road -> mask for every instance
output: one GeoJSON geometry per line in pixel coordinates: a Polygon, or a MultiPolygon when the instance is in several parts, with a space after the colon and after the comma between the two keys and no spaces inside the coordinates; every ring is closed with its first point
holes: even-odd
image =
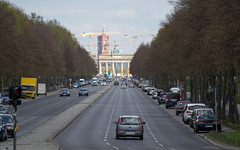
{"type": "MultiPolygon", "coordinates": [[[[85,96],[78,97],[78,92],[79,88],[75,88],[70,90],[71,92],[71,96],[69,97],[59,97],[58,91],[54,92],[56,93],[48,96],[39,96],[35,99],[34,100],[30,99],[25,99],[21,100],[27,102],[22,103],[22,105],[18,106],[17,115],[18,125],[19,129],[17,133],[17,137],[23,136],[25,134],[36,128],[47,121],[61,113],[67,109],[85,98],[87,97],[85,96]]],[[[83,87],[87,87],[89,91],[89,95],[96,93],[96,92],[102,88],[104,87],[100,86],[96,86],[92,87],[91,85],[87,85],[83,87]]],[[[12,115],[13,111],[13,107],[9,105],[8,110],[12,115]]],[[[7,139],[11,141],[12,138],[7,139]]]]}
{"type": "Polygon", "coordinates": [[[212,149],[221,149],[210,144],[202,139],[180,122],[174,118],[163,107],[158,105],[144,93],[137,88],[132,88],[122,89],[118,86],[114,86],[95,103],[79,117],[67,128],[55,138],[55,142],[61,146],[61,150],[77,150],[81,149],[94,150],[118,150],[122,149],[127,150],[139,149],[143,150],[156,149],[173,150],[212,149]],[[144,136],[144,140],[140,140],[136,138],[127,138],[115,139],[115,125],[112,123],[121,115],[127,115],[125,114],[137,115],[141,116],[144,121],[146,122],[144,136]]]}

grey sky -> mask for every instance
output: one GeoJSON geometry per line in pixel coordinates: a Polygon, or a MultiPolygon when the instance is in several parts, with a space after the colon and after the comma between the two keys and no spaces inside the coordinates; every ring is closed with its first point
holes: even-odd
{"type": "MultiPolygon", "coordinates": [[[[121,36],[124,34],[131,35],[153,34],[157,34],[160,27],[160,21],[165,21],[166,15],[171,13],[173,6],[168,3],[168,0],[38,0],[8,0],[12,3],[21,8],[28,14],[34,12],[38,15],[42,16],[46,20],[51,20],[56,19],[66,28],[78,38],[81,44],[90,44],[90,37],[83,37],[79,34],[82,32],[101,32],[104,24],[106,25],[105,32],[121,32],[121,35],[109,35],[110,39],[110,44],[113,44],[115,40],[118,45],[120,45],[119,48],[122,53],[133,53],[133,46],[121,46],[121,44],[133,44],[133,38],[121,36]]],[[[144,37],[139,37],[136,39],[136,43],[149,42],[152,40],[152,36],[146,36],[144,37]]],[[[92,39],[94,44],[97,44],[97,38],[92,39]]],[[[93,48],[93,52],[96,53],[97,48],[95,45],[93,48]]],[[[88,50],[90,46],[83,46],[88,50]]],[[[110,50],[114,49],[110,46],[110,50]]]]}

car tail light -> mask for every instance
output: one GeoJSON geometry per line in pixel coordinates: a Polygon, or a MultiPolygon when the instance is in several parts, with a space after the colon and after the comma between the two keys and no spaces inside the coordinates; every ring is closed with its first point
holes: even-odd
{"type": "Polygon", "coordinates": [[[205,122],[202,121],[198,121],[197,124],[201,124],[205,122]]]}
{"type": "Polygon", "coordinates": [[[193,112],[188,110],[186,113],[191,113],[193,112]]]}
{"type": "Polygon", "coordinates": [[[121,123],[121,117],[119,120],[119,126],[121,123]]]}
{"type": "MultiPolygon", "coordinates": [[[[219,119],[218,121],[217,119],[217,123],[220,123],[219,119]]],[[[216,121],[213,121],[213,123],[216,123],[216,121]]]]}

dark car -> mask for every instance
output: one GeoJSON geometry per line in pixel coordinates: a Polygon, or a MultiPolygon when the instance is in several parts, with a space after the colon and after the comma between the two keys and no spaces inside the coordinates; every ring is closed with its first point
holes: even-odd
{"type": "Polygon", "coordinates": [[[217,127],[217,129],[220,133],[222,131],[221,124],[220,120],[216,118],[216,115],[215,114],[211,114],[209,115],[199,115],[196,120],[194,120],[193,124],[194,132],[199,133],[197,132],[201,131],[216,130],[216,125],[217,127]]]}
{"type": "Polygon", "coordinates": [[[7,114],[8,113],[7,109],[4,105],[0,104],[0,114],[7,114]]]}
{"type": "Polygon", "coordinates": [[[180,93],[168,93],[166,96],[165,106],[167,110],[168,108],[176,105],[179,100],[180,102],[181,97],[180,99],[180,93]]]}
{"type": "Polygon", "coordinates": [[[183,112],[184,105],[190,103],[190,101],[178,101],[176,105],[175,106],[175,112],[177,116],[178,114],[183,112]]]}
{"type": "Polygon", "coordinates": [[[166,100],[166,95],[169,93],[164,92],[160,92],[162,93],[157,96],[158,103],[159,105],[164,104],[166,100]]]}
{"type": "Polygon", "coordinates": [[[5,125],[3,122],[3,120],[0,116],[0,141],[1,141],[7,140],[8,136],[6,123],[5,125]]]}
{"type": "Polygon", "coordinates": [[[116,81],[115,80],[114,85],[119,85],[119,83],[120,82],[116,81]]]}
{"type": "Polygon", "coordinates": [[[60,90],[59,93],[60,97],[65,96],[66,96],[70,97],[70,93],[69,89],[65,89],[67,88],[60,90]]]}
{"type": "Polygon", "coordinates": [[[145,124],[145,122],[143,122],[139,116],[131,115],[123,115],[125,116],[120,116],[118,120],[118,121],[113,122],[116,124],[116,139],[119,139],[119,137],[139,137],[141,141],[142,139],[143,141],[143,135],[144,131],[143,124],[145,124]]]}
{"type": "Polygon", "coordinates": [[[13,130],[14,124],[13,123],[13,119],[12,115],[8,114],[0,114],[0,116],[3,120],[3,124],[5,124],[7,128],[7,131],[8,135],[11,135],[11,137],[14,137],[14,128],[13,130]]]}

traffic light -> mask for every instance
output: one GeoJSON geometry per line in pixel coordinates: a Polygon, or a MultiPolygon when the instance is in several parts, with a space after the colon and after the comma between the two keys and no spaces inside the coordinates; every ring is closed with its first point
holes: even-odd
{"type": "Polygon", "coordinates": [[[9,103],[9,105],[14,105],[12,106],[16,109],[14,110],[17,111],[17,106],[20,105],[21,105],[21,100],[17,100],[20,99],[22,94],[21,95],[22,91],[21,86],[12,86],[14,87],[9,87],[9,100],[10,98],[9,103]]]}

